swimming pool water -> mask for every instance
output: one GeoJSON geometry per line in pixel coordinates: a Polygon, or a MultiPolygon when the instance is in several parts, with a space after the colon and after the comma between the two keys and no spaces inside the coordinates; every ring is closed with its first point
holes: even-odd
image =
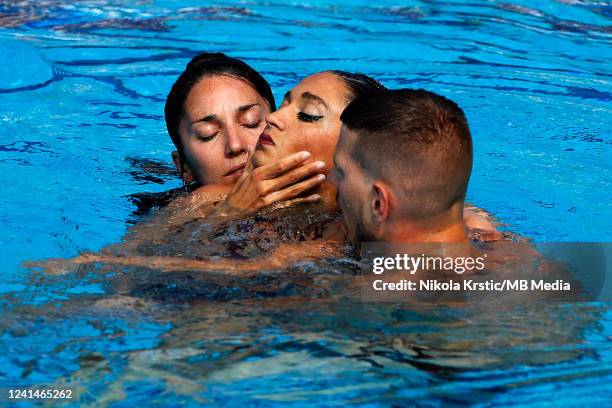
{"type": "Polygon", "coordinates": [[[567,405],[588,405],[610,401],[612,315],[606,304],[550,305],[541,310],[521,309],[410,310],[405,307],[293,298],[252,299],[241,302],[172,302],[168,291],[162,302],[146,297],[125,299],[126,307],[101,307],[113,290],[96,276],[41,277],[20,266],[26,260],[74,256],[85,250],[95,251],[122,238],[135,209],[128,196],[135,193],[161,191],[180,186],[170,164],[171,143],[162,118],[166,92],[191,56],[203,51],[221,51],[248,61],[269,80],[278,99],[304,76],[325,69],[361,70],[391,87],[423,87],[457,100],[467,114],[474,137],[475,159],[468,199],[496,216],[510,230],[540,241],[608,241],[612,229],[611,144],[611,5],[598,1],[455,1],[243,2],[218,1],[204,7],[196,2],[50,1],[0,2],[0,121],[0,173],[4,177],[0,207],[0,386],[74,383],[81,402],[198,404],[291,403],[298,405],[456,404],[509,405],[516,403],[546,404],[551,394],[567,405]]]}

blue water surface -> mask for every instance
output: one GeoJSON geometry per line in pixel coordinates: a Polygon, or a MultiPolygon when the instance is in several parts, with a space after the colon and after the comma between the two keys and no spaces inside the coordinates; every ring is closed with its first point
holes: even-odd
{"type": "Polygon", "coordinates": [[[249,62],[271,83],[277,100],[303,77],[325,69],[361,71],[392,87],[422,87],[454,99],[465,110],[474,136],[475,158],[468,200],[496,216],[503,228],[540,241],[608,241],[612,227],[612,138],[611,4],[600,1],[340,1],[271,2],[221,1],[205,4],[182,1],[48,1],[0,2],[0,140],[0,173],[3,179],[0,223],[0,386],[70,385],[81,403],[133,406],[139,403],[182,406],[210,403],[233,406],[246,404],[353,405],[557,405],[582,406],[609,404],[612,386],[612,316],[606,304],[550,305],[544,311],[520,310],[485,313],[481,310],[416,312],[393,306],[365,305],[210,304],[153,306],[146,298],[138,307],[118,310],[92,307],[108,290],[99,279],[42,279],[20,265],[23,261],[71,257],[121,240],[134,210],[129,194],[164,191],[181,185],[172,172],[170,153],[173,147],[164,127],[163,105],[170,86],[192,56],[203,51],[221,51],[249,62]],[[147,163],[154,163],[158,171],[147,171],[147,163]]]}

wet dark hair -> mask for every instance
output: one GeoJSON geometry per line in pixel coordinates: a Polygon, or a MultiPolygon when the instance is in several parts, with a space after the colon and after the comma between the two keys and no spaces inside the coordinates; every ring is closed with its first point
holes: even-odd
{"type": "Polygon", "coordinates": [[[449,208],[456,202],[464,201],[472,167],[472,141],[464,111],[452,100],[422,89],[400,89],[381,92],[357,98],[347,106],[340,118],[344,126],[357,135],[350,153],[352,160],[374,177],[383,180],[393,186],[402,201],[403,213],[413,217],[425,217],[438,214],[449,208]]]}
{"type": "Polygon", "coordinates": [[[359,97],[365,97],[371,94],[388,89],[379,82],[371,77],[362,73],[355,73],[339,70],[331,70],[330,72],[341,78],[347,86],[351,94],[349,97],[349,101],[359,97]]]}
{"type": "Polygon", "coordinates": [[[228,76],[243,80],[253,86],[269,105],[271,110],[275,110],[275,102],[270,85],[256,70],[241,60],[227,56],[222,53],[211,53],[205,52],[196,56],[189,62],[172,87],[167,97],[164,110],[167,130],[179,153],[182,154],[182,145],[179,133],[179,125],[184,113],[184,103],[193,86],[205,77],[216,76],[228,76]]]}

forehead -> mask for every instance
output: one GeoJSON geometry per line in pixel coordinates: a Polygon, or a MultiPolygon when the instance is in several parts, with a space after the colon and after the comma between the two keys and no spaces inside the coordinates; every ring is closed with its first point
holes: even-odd
{"type": "Polygon", "coordinates": [[[216,110],[233,107],[237,108],[244,105],[254,103],[259,103],[261,98],[255,88],[245,81],[237,78],[223,75],[224,76],[208,76],[203,78],[194,85],[187,96],[184,107],[186,113],[212,113],[216,110]]]}
{"type": "Polygon", "coordinates": [[[325,100],[328,105],[344,106],[347,102],[346,97],[347,88],[343,80],[336,75],[329,72],[323,72],[309,76],[304,79],[295,87],[291,91],[293,98],[299,98],[304,92],[308,92],[318,96],[325,100]]]}

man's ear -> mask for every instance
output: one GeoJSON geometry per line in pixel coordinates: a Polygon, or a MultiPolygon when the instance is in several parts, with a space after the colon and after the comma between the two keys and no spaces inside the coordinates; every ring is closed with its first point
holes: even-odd
{"type": "Polygon", "coordinates": [[[379,225],[384,222],[389,218],[391,211],[391,194],[388,188],[388,186],[381,182],[375,181],[372,185],[371,208],[373,222],[379,225]]]}
{"type": "Polygon", "coordinates": [[[184,161],[178,151],[173,151],[171,154],[174,163],[184,183],[188,184],[192,183],[195,179],[192,171],[188,164],[184,161]]]}

